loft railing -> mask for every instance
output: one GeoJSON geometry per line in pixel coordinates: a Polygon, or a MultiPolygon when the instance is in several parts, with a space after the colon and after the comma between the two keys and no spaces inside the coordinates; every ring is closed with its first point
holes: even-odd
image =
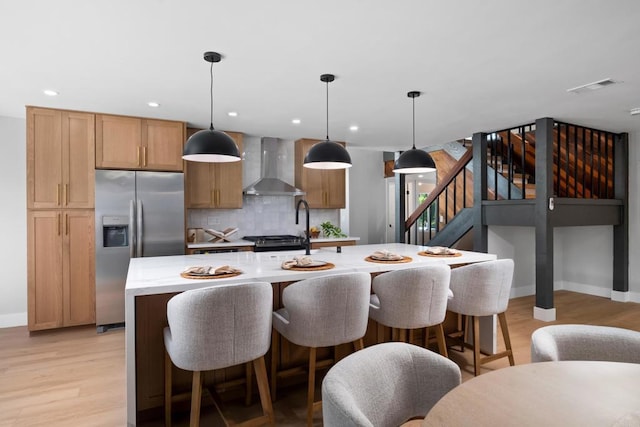
{"type": "Polygon", "coordinates": [[[613,199],[615,184],[614,174],[615,166],[615,142],[617,134],[610,132],[583,127],[556,121],[554,125],[554,150],[553,154],[554,168],[554,193],[558,197],[601,199],[613,199]]]}
{"type": "Polygon", "coordinates": [[[467,170],[467,166],[473,159],[472,149],[468,149],[447,175],[438,183],[434,189],[409,217],[405,222],[406,242],[423,245],[431,239],[462,209],[473,206],[473,194],[472,173],[467,170]]]}
{"type": "Polygon", "coordinates": [[[535,192],[528,191],[534,187],[535,177],[535,124],[531,123],[494,132],[487,135],[487,183],[494,200],[506,200],[535,198],[535,192]]]}

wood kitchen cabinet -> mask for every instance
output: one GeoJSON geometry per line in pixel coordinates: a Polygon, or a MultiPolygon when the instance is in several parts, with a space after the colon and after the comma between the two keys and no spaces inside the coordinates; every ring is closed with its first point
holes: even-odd
{"type": "MultiPolygon", "coordinates": [[[[309,204],[309,208],[345,208],[346,191],[345,176],[345,169],[329,170],[324,170],[305,168],[303,165],[305,156],[312,146],[322,141],[311,139],[301,139],[295,141],[295,186],[306,192],[305,198],[309,204]]],[[[338,143],[345,145],[344,141],[338,143]]]]}
{"type": "Polygon", "coordinates": [[[29,209],[71,208],[94,208],[94,114],[33,107],[27,107],[27,204],[29,209]]]}
{"type": "Polygon", "coordinates": [[[132,117],[97,114],[96,119],[96,136],[95,142],[96,148],[95,167],[99,169],[126,169],[130,170],[183,171],[183,161],[182,156],[185,137],[185,123],[173,121],[144,119],[132,117]]]}
{"type": "MultiPolygon", "coordinates": [[[[185,194],[187,208],[212,208],[229,209],[242,208],[243,203],[242,186],[242,161],[223,163],[192,162],[188,161],[185,168],[185,194]]],[[[243,150],[243,134],[234,132],[225,132],[235,141],[241,154],[243,150]]],[[[189,136],[198,131],[198,129],[188,129],[189,136]]]]}
{"type": "Polygon", "coordinates": [[[30,210],[27,215],[28,251],[28,327],[30,331],[95,323],[95,273],[94,210],[57,210],[30,210]]]}

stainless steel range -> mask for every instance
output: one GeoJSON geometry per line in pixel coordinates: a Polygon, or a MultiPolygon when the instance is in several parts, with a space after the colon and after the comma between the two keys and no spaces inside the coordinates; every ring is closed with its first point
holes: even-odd
{"type": "Polygon", "coordinates": [[[305,249],[304,240],[300,237],[292,235],[267,235],[263,236],[243,236],[244,240],[255,242],[254,252],[279,251],[305,249]]]}

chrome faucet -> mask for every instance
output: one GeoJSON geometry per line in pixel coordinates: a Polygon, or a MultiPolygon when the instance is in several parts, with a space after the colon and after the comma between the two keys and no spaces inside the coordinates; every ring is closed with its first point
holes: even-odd
{"type": "Polygon", "coordinates": [[[305,238],[304,245],[306,250],[305,254],[310,256],[310,232],[309,228],[310,218],[309,206],[307,200],[301,199],[297,202],[296,209],[296,224],[299,224],[299,215],[300,205],[303,204],[306,210],[306,223],[305,238]]]}

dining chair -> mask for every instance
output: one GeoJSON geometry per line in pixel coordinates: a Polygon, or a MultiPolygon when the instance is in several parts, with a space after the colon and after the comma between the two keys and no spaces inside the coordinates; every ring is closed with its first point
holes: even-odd
{"type": "MultiPolygon", "coordinates": [[[[271,335],[271,320],[273,293],[271,284],[266,282],[254,282],[224,286],[224,285],[186,291],[171,298],[167,305],[167,318],[169,326],[164,329],[165,357],[165,425],[170,426],[172,414],[172,363],[181,369],[193,372],[192,383],[190,425],[195,426],[199,425],[202,390],[204,372],[252,362],[256,375],[263,415],[252,420],[252,425],[275,424],[264,357],[269,348],[271,335]]],[[[216,406],[226,425],[226,420],[217,401],[216,406]]]]}
{"type": "MultiPolygon", "coordinates": [[[[309,348],[307,411],[307,425],[312,425],[314,411],[321,407],[321,402],[315,402],[316,349],[323,347],[332,347],[342,344],[353,342],[356,350],[362,349],[368,320],[368,308],[371,285],[371,274],[360,272],[324,276],[306,279],[289,285],[284,289],[282,297],[283,308],[273,312],[272,357],[271,374],[271,396],[276,397],[276,379],[298,370],[296,367],[278,371],[279,360],[280,336],[295,344],[309,348]]],[[[326,365],[332,361],[326,361],[318,365],[326,365]]]]}
{"type": "Polygon", "coordinates": [[[338,362],[329,370],[322,383],[323,413],[323,422],[325,427],[346,427],[351,426],[374,427],[396,427],[414,418],[422,419],[439,399],[461,382],[460,368],[454,362],[443,356],[415,345],[399,342],[390,342],[371,346],[350,355],[338,362]]]}
{"type": "Polygon", "coordinates": [[[622,328],[594,325],[572,324],[564,325],[551,325],[540,328],[534,331],[531,337],[531,362],[572,360],[603,361],[634,363],[640,363],[640,332],[622,328]]]}
{"type": "Polygon", "coordinates": [[[451,270],[450,266],[443,264],[434,264],[415,268],[387,272],[374,277],[372,283],[373,293],[370,298],[369,311],[369,317],[381,324],[393,328],[401,329],[400,340],[404,341],[405,336],[404,331],[425,328],[424,339],[425,348],[428,346],[429,328],[434,326],[440,354],[448,357],[443,326],[447,308],[451,270]]]}
{"type": "Polygon", "coordinates": [[[452,269],[451,274],[450,287],[454,295],[448,302],[448,310],[465,316],[472,321],[473,345],[474,375],[479,375],[481,365],[507,356],[511,366],[515,365],[509,334],[506,316],[514,270],[514,262],[510,259],[496,260],[472,264],[452,269]],[[479,317],[497,315],[502,333],[506,349],[501,352],[486,356],[481,356],[480,347],[480,326],[479,317]]]}

